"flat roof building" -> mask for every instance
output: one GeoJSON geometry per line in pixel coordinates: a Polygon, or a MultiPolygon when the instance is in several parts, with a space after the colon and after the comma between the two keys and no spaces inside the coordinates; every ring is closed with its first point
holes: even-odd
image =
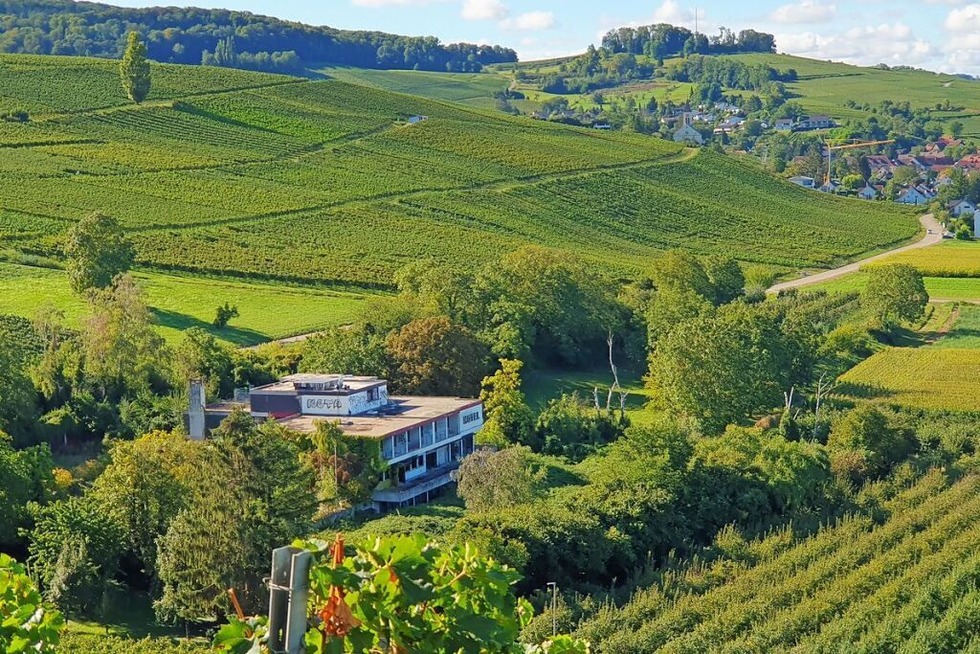
{"type": "Polygon", "coordinates": [[[189,425],[204,425],[204,430],[191,431],[191,438],[203,438],[205,430],[212,429],[237,406],[246,409],[257,420],[274,420],[294,431],[309,433],[314,431],[318,422],[335,421],[346,435],[380,441],[382,456],[388,466],[384,479],[387,483],[373,493],[374,508],[383,511],[427,501],[451,483],[459,461],[474,450],[474,436],[484,423],[482,402],[478,399],[425,396],[388,396],[388,381],[374,377],[316,374],[297,374],[284,377],[274,383],[250,389],[247,402],[203,406],[203,395],[192,387],[189,425]]]}

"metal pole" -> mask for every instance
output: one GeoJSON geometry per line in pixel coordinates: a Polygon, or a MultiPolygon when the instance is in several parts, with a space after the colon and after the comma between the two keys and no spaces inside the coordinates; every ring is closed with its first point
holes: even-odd
{"type": "Polygon", "coordinates": [[[557,582],[548,582],[548,586],[552,588],[552,609],[553,637],[557,635],[557,582]]]}

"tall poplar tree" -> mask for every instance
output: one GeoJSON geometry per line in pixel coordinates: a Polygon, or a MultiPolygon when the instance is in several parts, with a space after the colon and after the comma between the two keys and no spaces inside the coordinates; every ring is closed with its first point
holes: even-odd
{"type": "Polygon", "coordinates": [[[130,99],[139,105],[148,95],[151,83],[149,63],[147,59],[147,48],[145,43],[139,39],[139,35],[135,32],[130,32],[126,50],[120,64],[120,75],[123,87],[130,99]]]}

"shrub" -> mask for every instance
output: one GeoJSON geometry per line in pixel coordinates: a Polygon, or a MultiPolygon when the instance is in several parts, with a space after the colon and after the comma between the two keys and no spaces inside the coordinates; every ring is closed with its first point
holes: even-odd
{"type": "Polygon", "coordinates": [[[224,303],[226,304],[217,306],[215,318],[212,323],[216,328],[222,328],[226,326],[231,319],[239,316],[237,305],[231,305],[227,302],[224,303]]]}

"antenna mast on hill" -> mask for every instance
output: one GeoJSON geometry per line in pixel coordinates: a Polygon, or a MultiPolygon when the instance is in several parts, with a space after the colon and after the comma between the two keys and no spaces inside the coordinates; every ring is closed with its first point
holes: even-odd
{"type": "Polygon", "coordinates": [[[697,7],[696,6],[694,10],[695,16],[695,28],[694,35],[697,36],[698,34],[698,11],[699,11],[697,7]]]}

